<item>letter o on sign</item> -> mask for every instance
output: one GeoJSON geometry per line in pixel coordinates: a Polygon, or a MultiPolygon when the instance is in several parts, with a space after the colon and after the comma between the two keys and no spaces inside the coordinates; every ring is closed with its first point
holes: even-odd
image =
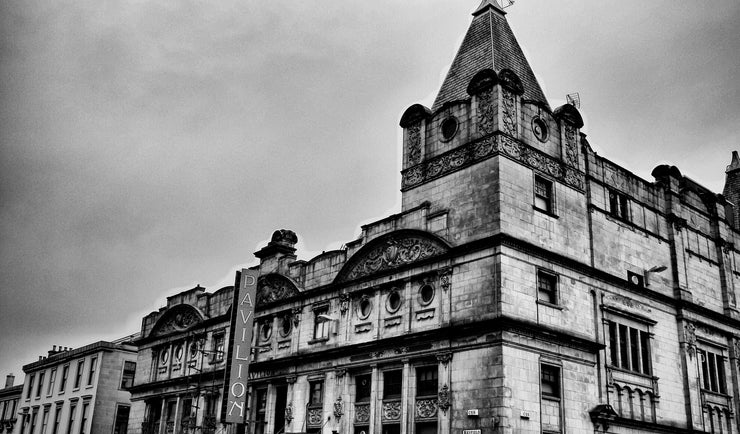
{"type": "Polygon", "coordinates": [[[231,387],[231,393],[233,396],[237,398],[241,398],[245,394],[246,390],[245,386],[243,383],[239,382],[235,382],[231,387]],[[239,393],[237,393],[237,389],[240,389],[239,393]]]}

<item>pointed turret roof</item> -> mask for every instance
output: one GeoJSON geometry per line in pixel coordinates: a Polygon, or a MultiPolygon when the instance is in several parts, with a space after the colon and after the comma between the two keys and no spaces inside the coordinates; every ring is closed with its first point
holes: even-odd
{"type": "Polygon", "coordinates": [[[503,69],[508,69],[516,73],[522,82],[524,89],[523,98],[538,101],[549,107],[546,99],[505,17],[505,13],[496,0],[483,0],[480,5],[473,14],[473,20],[443,83],[432,107],[432,111],[436,111],[446,103],[468,98],[467,87],[473,76],[478,72],[484,69],[492,69],[498,73],[503,69]]]}

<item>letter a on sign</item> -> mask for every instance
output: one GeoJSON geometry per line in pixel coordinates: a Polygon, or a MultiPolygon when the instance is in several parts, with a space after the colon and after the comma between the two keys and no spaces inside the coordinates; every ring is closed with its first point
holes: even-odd
{"type": "Polygon", "coordinates": [[[230,366],[227,370],[227,380],[225,386],[225,393],[227,399],[224,423],[245,423],[246,394],[247,386],[243,379],[248,377],[248,371],[250,359],[253,326],[254,302],[256,294],[258,271],[254,270],[242,269],[239,282],[235,285],[232,309],[231,327],[229,341],[229,358],[228,362],[230,366]]]}

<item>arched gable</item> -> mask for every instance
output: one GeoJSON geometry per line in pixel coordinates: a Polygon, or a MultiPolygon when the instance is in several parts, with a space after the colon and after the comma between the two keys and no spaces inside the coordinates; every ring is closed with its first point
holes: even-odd
{"type": "Polygon", "coordinates": [[[443,254],[449,250],[449,246],[439,238],[429,233],[417,230],[399,230],[372,240],[353,255],[344,266],[337,276],[335,282],[351,280],[373,274],[382,271],[392,269],[443,254]]]}
{"type": "Polygon", "coordinates": [[[264,305],[291,298],[300,294],[298,287],[292,280],[287,277],[277,273],[269,273],[259,277],[257,285],[256,301],[256,305],[264,305]]]}
{"type": "Polygon", "coordinates": [[[198,309],[188,304],[181,304],[172,307],[161,316],[152,329],[150,336],[160,336],[184,331],[202,322],[204,318],[198,309]]]}

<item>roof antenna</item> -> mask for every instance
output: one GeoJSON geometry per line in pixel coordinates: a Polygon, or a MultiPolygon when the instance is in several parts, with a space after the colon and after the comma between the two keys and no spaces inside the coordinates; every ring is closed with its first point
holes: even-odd
{"type": "Polygon", "coordinates": [[[580,109],[580,98],[579,93],[573,93],[566,95],[566,99],[567,103],[573,106],[578,109],[579,107],[580,109]]]}

